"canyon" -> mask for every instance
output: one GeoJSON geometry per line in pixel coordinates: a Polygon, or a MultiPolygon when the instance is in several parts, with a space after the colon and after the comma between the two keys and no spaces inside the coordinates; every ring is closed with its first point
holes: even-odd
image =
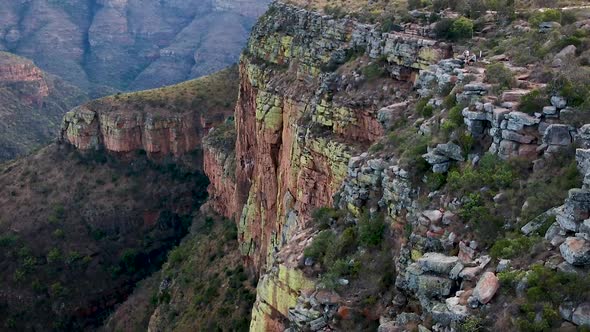
{"type": "Polygon", "coordinates": [[[209,74],[235,63],[248,35],[249,29],[259,15],[263,13],[268,2],[264,0],[249,0],[229,1],[219,0],[163,1],[75,0],[59,1],[36,0],[32,1],[11,1],[4,4],[0,10],[0,50],[20,55],[32,60],[42,69],[63,79],[95,97],[103,96],[118,90],[138,90],[168,85],[209,74]]]}
{"type": "MultiPolygon", "coordinates": [[[[35,287],[28,271],[56,264],[51,245],[65,253],[60,242],[7,252],[5,282],[11,285],[2,291],[4,324],[29,328],[43,324],[36,320],[21,326],[24,314],[8,304],[38,288],[45,297],[35,306],[59,314],[56,302],[68,303],[62,327],[125,330],[373,331],[446,331],[582,329],[590,325],[590,218],[590,128],[588,124],[590,13],[540,11],[508,21],[497,12],[470,19],[450,10],[394,11],[386,0],[333,8],[320,1],[274,2],[255,24],[238,65],[209,76],[170,87],[102,98],[72,109],[63,118],[57,143],[23,160],[2,165],[0,179],[8,190],[0,196],[0,203],[7,207],[0,215],[1,244],[33,238],[40,231],[58,238],[55,219],[67,221],[63,230],[83,228],[74,221],[83,220],[89,229],[100,228],[115,244],[117,261],[108,261],[99,250],[88,254],[92,268],[100,258],[125,271],[133,266],[118,238],[135,249],[134,259],[155,251],[158,264],[147,264],[124,281],[99,274],[103,290],[119,289],[118,296],[103,296],[99,306],[75,305],[85,291],[74,283],[71,299],[57,287],[35,287]],[[66,209],[49,209],[38,201],[43,195],[68,202],[66,209]],[[62,187],[72,180],[83,205],[74,205],[62,187]],[[459,55],[472,48],[480,48],[484,57],[471,64],[459,55]],[[121,210],[130,215],[101,217],[101,211],[121,210]],[[125,193],[114,197],[113,185],[122,181],[125,193]],[[516,44],[531,51],[528,58],[517,52],[516,44]],[[62,164],[34,185],[60,159],[62,164]],[[25,211],[27,207],[44,206],[40,211],[25,211]],[[470,30],[460,36],[457,26],[470,30]],[[544,56],[533,57],[540,46],[544,56]]],[[[68,269],[64,275],[73,280],[81,275],[68,269]]],[[[236,3],[217,2],[223,9],[236,3]]],[[[108,4],[131,5],[131,0],[108,4]]]]}

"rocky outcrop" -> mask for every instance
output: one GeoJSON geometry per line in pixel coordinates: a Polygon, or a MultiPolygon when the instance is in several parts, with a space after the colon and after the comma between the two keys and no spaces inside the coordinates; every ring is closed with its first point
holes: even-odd
{"type": "Polygon", "coordinates": [[[198,116],[194,113],[180,114],[158,114],[124,110],[112,112],[103,112],[101,108],[92,109],[87,106],[80,106],[66,114],[63,121],[60,139],[64,142],[68,142],[83,151],[104,149],[111,152],[120,153],[126,153],[144,151],[151,155],[171,155],[178,157],[193,151],[199,147],[201,139],[198,116]]]}
{"type": "Polygon", "coordinates": [[[231,122],[211,129],[205,137],[203,141],[203,170],[210,180],[210,184],[208,188],[209,198],[206,204],[216,212],[228,218],[233,218],[237,215],[235,195],[236,187],[235,138],[235,130],[234,123],[231,122]]]}
{"type": "MultiPolygon", "coordinates": [[[[195,161],[193,157],[199,158],[203,138],[211,128],[222,124],[231,114],[235,99],[237,82],[237,71],[234,67],[209,76],[170,87],[125,95],[117,95],[90,102],[74,109],[64,116],[59,137],[59,142],[71,144],[81,151],[105,150],[113,153],[127,155],[134,153],[147,153],[153,160],[171,157],[177,160],[185,158],[194,163],[193,167],[201,168],[202,164],[200,160],[195,161]],[[176,95],[179,91],[186,91],[180,96],[176,95]],[[216,90],[214,95],[209,89],[216,90]],[[205,94],[209,99],[204,99],[205,94]]],[[[209,157],[210,165],[214,160],[209,157]]]]}

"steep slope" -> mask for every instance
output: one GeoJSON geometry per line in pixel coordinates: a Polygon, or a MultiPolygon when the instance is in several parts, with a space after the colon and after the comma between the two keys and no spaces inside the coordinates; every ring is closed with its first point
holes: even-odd
{"type": "Polygon", "coordinates": [[[158,269],[169,251],[188,232],[193,214],[205,200],[207,181],[202,172],[200,142],[208,126],[224,123],[226,115],[232,113],[237,93],[237,70],[233,68],[201,79],[162,89],[110,97],[89,103],[69,113],[64,119],[64,133],[69,133],[61,141],[27,157],[2,165],[0,173],[0,184],[4,190],[0,194],[0,244],[2,248],[0,264],[4,272],[0,278],[0,317],[2,330],[91,330],[100,325],[114,305],[126,299],[138,281],[158,269]],[[88,136],[88,126],[99,129],[88,136]],[[93,146],[83,146],[79,142],[95,142],[93,146]]]}
{"type": "MultiPolygon", "coordinates": [[[[240,93],[235,115],[236,150],[214,144],[206,147],[205,172],[214,180],[209,188],[214,210],[237,220],[240,248],[253,272],[260,275],[250,331],[314,330],[472,330],[540,330],[561,326],[588,325],[589,261],[587,218],[590,212],[586,183],[581,190],[581,175],[587,175],[588,117],[588,15],[557,10],[522,13],[525,20],[509,21],[511,5],[473,21],[459,15],[481,15],[472,7],[444,10],[428,7],[399,18],[381,1],[353,7],[354,13],[345,18],[348,8],[323,8],[326,15],[296,6],[274,3],[256,25],[240,62],[240,93]],[[459,55],[470,49],[482,50],[484,60],[469,67],[459,55]],[[233,157],[236,165],[235,175],[225,171],[233,157]]],[[[300,1],[308,8],[320,7],[321,1],[300,1]]]]}
{"type": "Polygon", "coordinates": [[[87,97],[82,91],[54,76],[45,73],[38,68],[30,61],[4,52],[0,52],[0,162],[13,158],[45,145],[54,139],[62,117],[69,109],[85,101],[87,97]]]}
{"type": "Polygon", "coordinates": [[[114,90],[135,90],[159,87],[212,73],[236,62],[252,24],[265,8],[268,0],[243,0],[237,1],[207,0],[174,1],[104,0],[76,0],[60,1],[35,0],[31,1],[13,1],[3,5],[0,11],[0,50],[5,50],[33,59],[42,69],[59,76],[95,96],[102,96],[114,90]]]}

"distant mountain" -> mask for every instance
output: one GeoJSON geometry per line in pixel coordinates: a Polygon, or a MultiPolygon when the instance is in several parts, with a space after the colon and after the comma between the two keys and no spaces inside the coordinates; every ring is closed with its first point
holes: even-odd
{"type": "Polygon", "coordinates": [[[236,62],[250,30],[257,17],[263,13],[269,0],[62,0],[31,0],[27,1],[3,1],[0,11],[0,49],[32,59],[42,69],[58,76],[90,93],[94,97],[110,94],[114,90],[138,90],[163,86],[209,74],[236,62]]]}
{"type": "Polygon", "coordinates": [[[0,52],[0,162],[10,159],[34,149],[45,145],[56,137],[63,115],[71,108],[87,100],[87,96],[79,89],[53,75],[45,73],[28,60],[5,52],[0,52]]]}

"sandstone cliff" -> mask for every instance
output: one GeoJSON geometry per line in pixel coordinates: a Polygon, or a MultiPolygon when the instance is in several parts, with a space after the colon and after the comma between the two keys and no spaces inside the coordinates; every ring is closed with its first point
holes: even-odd
{"type": "Polygon", "coordinates": [[[4,52],[0,52],[0,161],[11,159],[47,144],[55,137],[55,132],[62,117],[71,107],[88,99],[80,90],[51,75],[45,73],[30,61],[4,52]]]}
{"type": "Polygon", "coordinates": [[[212,73],[236,62],[240,51],[257,16],[263,12],[268,0],[233,1],[193,0],[189,1],[85,0],[51,1],[45,0],[12,1],[3,5],[0,15],[0,49],[21,55],[34,60],[42,69],[61,77],[95,96],[102,96],[116,90],[136,90],[164,86],[212,73]]]}
{"type": "Polygon", "coordinates": [[[73,109],[64,116],[59,140],[72,145],[82,151],[90,151],[103,150],[122,155],[132,155],[136,153],[145,153],[154,160],[170,158],[192,164],[196,168],[201,169],[201,143],[211,126],[222,123],[232,112],[232,106],[235,102],[236,88],[233,83],[237,81],[237,69],[233,67],[210,76],[169,87],[130,94],[120,94],[91,102],[73,109]]]}
{"type": "MultiPolygon", "coordinates": [[[[565,290],[542,309],[522,305],[519,310],[540,317],[538,325],[528,326],[521,317],[509,315],[519,305],[502,305],[516,299],[529,302],[534,296],[519,294],[518,286],[543,289],[548,285],[524,286],[526,275],[551,275],[580,281],[582,295],[590,290],[584,271],[588,269],[587,231],[581,223],[590,211],[585,189],[569,191],[580,182],[572,151],[573,144],[586,144],[588,127],[572,124],[585,106],[569,107],[560,93],[548,89],[533,110],[523,111],[532,101],[524,96],[546,86],[528,70],[508,62],[502,65],[516,78],[498,95],[498,84],[486,65],[468,66],[454,56],[452,46],[433,37],[432,27],[408,24],[395,28],[404,32],[384,32],[382,26],[363,23],[349,17],[338,18],[295,6],[275,2],[253,29],[248,45],[240,60],[240,90],[235,115],[235,177],[226,168],[233,155],[231,149],[208,148],[207,174],[214,180],[209,188],[214,210],[236,220],[241,253],[254,272],[260,275],[250,331],[377,329],[387,331],[414,329],[442,331],[484,324],[501,329],[557,324],[562,321],[552,316],[563,301],[572,300],[560,317],[579,325],[586,313],[584,298],[565,290]],[[502,285],[518,292],[491,303],[502,281],[502,285]],[[555,243],[541,242],[548,254],[533,249],[536,233],[555,243]],[[377,228],[378,246],[361,234],[377,228]],[[536,192],[540,186],[555,193],[553,201],[536,192]],[[561,174],[563,180],[548,179],[547,174],[561,174]],[[564,206],[546,211],[567,197],[564,206]],[[545,267],[530,265],[539,259],[545,267]],[[524,252],[514,252],[518,242],[524,252]],[[579,312],[574,320],[570,310],[579,312]]],[[[577,163],[586,166],[585,151],[578,150],[577,163]]]]}

